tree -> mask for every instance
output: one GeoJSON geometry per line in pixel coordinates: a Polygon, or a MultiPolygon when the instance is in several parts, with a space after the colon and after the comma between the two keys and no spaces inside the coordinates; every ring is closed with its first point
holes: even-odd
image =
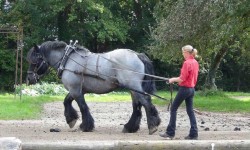
{"type": "Polygon", "coordinates": [[[212,89],[217,89],[215,82],[216,73],[221,62],[228,51],[237,44],[241,46],[240,49],[244,54],[245,48],[250,44],[246,42],[249,37],[249,14],[249,10],[250,2],[247,0],[238,1],[230,0],[223,0],[219,1],[215,0],[210,1],[204,0],[199,1],[193,0],[188,1],[182,0],[168,0],[158,4],[158,9],[163,7],[166,12],[156,9],[156,17],[159,25],[152,31],[152,39],[154,41],[150,47],[150,53],[155,57],[167,62],[174,62],[181,58],[179,53],[174,49],[180,49],[182,45],[191,44],[200,51],[200,55],[204,57],[201,62],[201,67],[208,65],[206,73],[205,88],[212,89]]]}
{"type": "MultiPolygon", "coordinates": [[[[149,26],[154,24],[154,20],[152,17],[155,1],[145,0],[140,1],[134,0],[120,0],[116,1],[104,0],[45,0],[46,1],[38,0],[9,0],[11,3],[11,8],[7,11],[3,11],[2,7],[0,9],[0,24],[14,24],[23,26],[24,30],[24,57],[29,49],[32,47],[33,43],[39,44],[45,41],[58,39],[67,42],[70,40],[79,40],[80,44],[88,48],[93,52],[103,52],[118,48],[130,48],[139,51],[145,51],[144,46],[147,41],[148,43],[149,33],[149,26]]],[[[0,0],[1,6],[4,5],[4,1],[0,0]]],[[[7,42],[0,38],[0,42],[7,42]]],[[[24,64],[24,70],[27,65],[28,64],[24,64]]],[[[3,58],[3,62],[8,61],[3,58]]]]}
{"type": "Polygon", "coordinates": [[[74,3],[69,14],[68,23],[70,23],[70,30],[71,36],[75,37],[79,37],[80,41],[81,41],[94,52],[103,52],[108,50],[112,47],[114,43],[126,43],[128,36],[127,37],[129,28],[128,21],[123,18],[121,13],[112,12],[112,7],[117,8],[116,3],[112,1],[106,1],[91,0],[87,1],[83,1],[79,3],[74,3]]]}
{"type": "Polygon", "coordinates": [[[128,32],[129,38],[126,44],[127,47],[135,50],[139,52],[146,52],[147,44],[150,43],[150,28],[156,24],[155,20],[153,16],[154,8],[158,1],[159,0],[153,0],[155,1],[149,0],[120,0],[119,2],[120,8],[119,8],[115,10],[121,10],[121,12],[120,12],[125,19],[126,20],[128,20],[128,23],[130,27],[130,29],[128,32]]]}

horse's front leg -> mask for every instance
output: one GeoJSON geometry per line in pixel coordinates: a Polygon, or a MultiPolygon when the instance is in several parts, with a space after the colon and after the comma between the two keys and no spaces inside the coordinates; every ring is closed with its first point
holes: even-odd
{"type": "Polygon", "coordinates": [[[76,97],[76,101],[80,109],[80,111],[82,115],[82,122],[80,126],[80,129],[84,132],[89,132],[93,131],[94,127],[94,120],[92,116],[89,111],[89,109],[86,103],[83,95],[78,95],[80,96],[76,97]]]}
{"type": "Polygon", "coordinates": [[[72,105],[72,101],[75,99],[68,93],[64,100],[64,105],[65,109],[64,113],[66,120],[66,121],[70,128],[73,128],[76,123],[77,119],[78,119],[78,115],[76,111],[73,107],[72,105]]]}

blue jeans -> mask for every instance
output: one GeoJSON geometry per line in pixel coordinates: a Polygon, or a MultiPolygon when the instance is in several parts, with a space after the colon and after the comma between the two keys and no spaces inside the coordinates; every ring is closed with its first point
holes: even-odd
{"type": "Polygon", "coordinates": [[[166,131],[168,135],[173,136],[175,136],[176,122],[177,110],[178,108],[185,99],[186,106],[186,110],[190,120],[190,123],[191,127],[189,132],[189,136],[192,137],[198,137],[198,132],[196,120],[193,110],[193,99],[195,91],[194,88],[183,87],[179,87],[178,93],[177,94],[175,98],[171,107],[170,115],[170,119],[169,124],[166,131]]]}

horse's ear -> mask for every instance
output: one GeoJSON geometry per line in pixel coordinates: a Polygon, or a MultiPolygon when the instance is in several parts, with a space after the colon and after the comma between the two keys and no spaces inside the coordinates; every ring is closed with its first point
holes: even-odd
{"type": "Polygon", "coordinates": [[[34,49],[37,53],[39,50],[39,46],[38,48],[37,44],[33,43],[34,49]]]}

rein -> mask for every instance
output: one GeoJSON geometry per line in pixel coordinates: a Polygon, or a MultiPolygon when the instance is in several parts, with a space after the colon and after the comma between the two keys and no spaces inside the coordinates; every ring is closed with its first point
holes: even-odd
{"type": "Polygon", "coordinates": [[[171,106],[172,106],[173,96],[173,84],[172,83],[170,84],[169,85],[171,95],[170,102],[168,105],[167,111],[169,111],[171,106]]]}
{"type": "MultiPolygon", "coordinates": [[[[47,70],[44,74],[40,75],[37,74],[37,73],[45,63],[46,64],[48,65],[48,63],[44,60],[43,60],[40,65],[36,68],[34,69],[36,70],[32,71],[28,70],[27,73],[28,74],[32,74],[34,78],[36,81],[37,83],[37,79],[38,81],[40,77],[42,77],[45,73],[46,75],[47,70]]],[[[37,58],[41,58],[41,57],[39,54],[37,58]]],[[[33,63],[31,64],[37,65],[37,63],[33,63]]]]}

